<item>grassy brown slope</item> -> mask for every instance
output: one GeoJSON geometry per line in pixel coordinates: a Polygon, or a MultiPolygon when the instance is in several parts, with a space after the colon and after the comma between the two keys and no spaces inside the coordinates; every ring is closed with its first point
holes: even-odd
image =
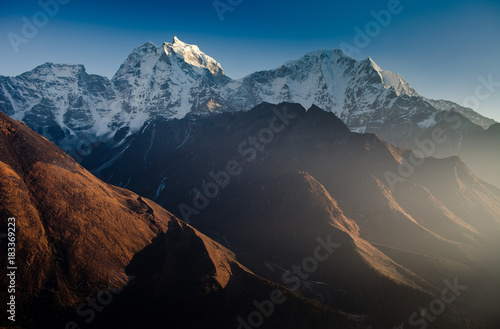
{"type": "Polygon", "coordinates": [[[134,275],[134,280],[92,326],[92,328],[127,327],[170,328],[235,328],[239,326],[237,318],[240,317],[246,321],[251,313],[255,313],[257,309],[254,303],[269,300],[274,289],[279,289],[286,300],[281,304],[274,306],[274,310],[270,316],[265,318],[260,328],[358,328],[357,324],[345,315],[321,304],[305,299],[281,286],[254,275],[236,261],[234,254],[184,223],[179,221],[170,223],[168,231],[158,236],[153,243],[136,255],[127,269],[127,273],[134,275]]]}
{"type": "MultiPolygon", "coordinates": [[[[156,204],[129,191],[106,184],[94,177],[58,148],[22,124],[14,121],[0,113],[0,212],[3,224],[8,217],[15,217],[17,226],[18,297],[21,310],[25,307],[37,314],[43,314],[45,305],[57,313],[57,308],[74,304],[79,300],[91,294],[97,288],[107,286],[111,281],[120,286],[128,280],[123,270],[137,252],[149,244],[158,233],[165,230],[169,221],[175,218],[156,204]],[[40,300],[46,301],[40,305],[40,300]]],[[[6,261],[2,252],[2,265],[6,261]]]]}
{"type": "MultiPolygon", "coordinates": [[[[115,187],[98,180],[59,149],[21,123],[14,121],[0,113],[0,211],[3,225],[8,217],[15,217],[17,225],[17,289],[18,324],[25,328],[45,328],[64,327],[68,319],[85,328],[87,319],[73,310],[111,285],[120,286],[129,281],[122,295],[114,295],[114,302],[101,317],[89,324],[99,328],[108,328],[119,323],[121,328],[133,328],[146,326],[168,328],[190,328],[195,324],[206,328],[235,327],[237,316],[245,316],[256,310],[253,301],[267,300],[274,289],[283,289],[288,302],[262,327],[273,328],[357,328],[356,323],[340,312],[307,300],[253,274],[237,262],[231,252],[176,218],[153,202],[127,190],[115,187]],[[137,300],[148,301],[146,310],[138,305],[137,300]],[[147,312],[148,318],[141,317],[147,312]]],[[[3,252],[0,259],[3,269],[7,261],[3,252]]],[[[4,304],[8,298],[2,290],[0,301],[4,304]]],[[[6,285],[5,275],[1,276],[2,287],[6,285]]],[[[0,324],[8,324],[7,320],[2,316],[0,324]]]]}
{"type": "MultiPolygon", "coordinates": [[[[208,172],[222,170],[229,160],[239,160],[244,169],[241,176],[231,178],[231,184],[201,212],[197,225],[213,238],[217,238],[245,258],[245,263],[263,272],[274,266],[266,259],[273,255],[274,261],[292,264],[310,256],[316,236],[329,231],[349,247],[352,258],[344,257],[350,268],[335,268],[334,276],[342,272],[351,284],[343,292],[360,309],[368,309],[362,300],[370,300],[387,319],[395,316],[378,301],[391,299],[397,302],[405,290],[393,283],[382,285],[377,275],[388,281],[411,271],[373,250],[371,242],[430,257],[422,259],[422,267],[429,268],[428,282],[442,282],[441,273],[427,264],[427,260],[433,257],[471,268],[488,277],[494,285],[498,280],[493,264],[498,264],[498,249],[491,242],[497,231],[499,211],[495,209],[500,196],[487,184],[467,180],[460,168],[446,160],[436,160],[434,169],[429,158],[392,191],[385,177],[387,171],[398,174],[398,168],[410,152],[390,146],[375,135],[350,133],[343,123],[331,113],[324,112],[314,106],[306,112],[301,106],[290,104],[263,104],[249,111],[197,119],[188,118],[178,121],[155,121],[123,145],[123,157],[102,170],[101,175],[117,184],[130,181],[130,188],[140,191],[175,211],[181,202],[192,205],[194,186],[201,191],[210,178],[208,172]],[[268,127],[274,115],[272,109],[298,115],[258,153],[255,160],[247,159],[237,151],[239,143],[259,134],[260,129],[268,127]],[[313,179],[300,181],[289,175],[273,180],[285,167],[309,174],[313,179]],[[352,294],[363,280],[368,288],[372,283],[377,293],[352,294]],[[169,184],[163,189],[161,183],[168,179],[169,184]],[[324,189],[310,184],[314,180],[324,189]],[[347,223],[338,213],[351,220],[347,223]],[[347,234],[342,228],[350,227],[347,234]],[[253,256],[256,262],[248,262],[253,256]]],[[[423,278],[412,279],[418,286],[423,278]]],[[[271,278],[278,282],[280,274],[271,278]]],[[[440,288],[432,284],[439,294],[440,288]]],[[[334,283],[342,282],[329,278],[334,283]]]]}

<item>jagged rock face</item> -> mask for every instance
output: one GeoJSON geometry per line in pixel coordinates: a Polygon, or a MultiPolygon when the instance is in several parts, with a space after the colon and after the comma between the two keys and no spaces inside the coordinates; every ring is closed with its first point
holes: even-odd
{"type": "Polygon", "coordinates": [[[338,50],[311,52],[298,60],[289,62],[275,70],[254,73],[238,82],[227,94],[231,104],[236,104],[237,108],[250,108],[264,102],[274,103],[287,102],[298,103],[308,108],[314,104],[337,115],[354,131],[364,132],[368,123],[377,112],[390,108],[401,94],[415,96],[419,95],[398,75],[390,72],[384,72],[370,59],[358,62],[346,56],[338,50]],[[384,78],[384,75],[394,79],[384,78]]]}
{"type": "Polygon", "coordinates": [[[68,139],[73,139],[81,133],[86,132],[99,125],[101,120],[110,114],[117,97],[111,83],[107,78],[95,75],[88,75],[82,65],[67,65],[46,63],[29,72],[23,74],[14,78],[0,77],[3,94],[2,111],[16,119],[21,119],[38,132],[59,144],[68,139]]]}
{"type": "Polygon", "coordinates": [[[82,139],[95,139],[110,141],[120,129],[128,134],[136,132],[150,119],[159,117],[169,119],[182,118],[188,113],[206,114],[232,111],[247,110],[263,102],[275,103],[286,102],[298,103],[307,108],[314,104],[334,113],[345,122],[352,131],[377,133],[392,142],[411,137],[436,123],[438,111],[455,109],[474,123],[486,128],[494,122],[474,112],[447,101],[434,101],[422,97],[398,74],[383,70],[369,58],[359,62],[345,55],[339,50],[322,50],[309,53],[297,60],[291,61],[274,70],[257,72],[236,81],[226,76],[220,64],[202,52],[197,46],[184,43],[175,37],[173,42],[158,46],[149,42],[133,50],[112,79],[86,73],[82,65],[62,65],[47,63],[17,77],[0,77],[0,110],[16,119],[25,121],[28,125],[66,149],[71,149],[82,139]]]}
{"type": "MultiPolygon", "coordinates": [[[[225,112],[248,110],[264,102],[272,103],[293,102],[308,108],[314,104],[337,115],[355,133],[374,133],[393,145],[421,151],[421,141],[431,139],[436,130],[444,129],[447,140],[433,145],[431,152],[424,152],[425,156],[445,157],[459,155],[483,179],[500,187],[500,177],[489,167],[487,171],[472,155],[476,152],[467,140],[488,139],[487,145],[498,143],[497,136],[484,131],[496,121],[484,117],[470,109],[445,100],[431,100],[421,96],[398,74],[383,70],[370,58],[358,62],[338,50],[321,50],[309,53],[276,69],[257,72],[236,81],[225,75],[220,64],[202,52],[197,46],[187,44],[174,37],[173,42],[157,46],[150,41],[133,50],[112,79],[86,73],[82,65],[63,65],[47,63],[17,77],[0,77],[0,110],[18,120],[23,120],[32,128],[71,154],[86,152],[81,147],[98,141],[113,145],[123,143],[124,139],[138,132],[155,119],[180,119],[189,114],[204,116],[225,112]]],[[[487,148],[482,154],[486,162],[495,163],[495,149],[487,148]]]]}
{"type": "Polygon", "coordinates": [[[200,51],[196,46],[186,44],[175,38],[173,44],[165,43],[161,48],[149,42],[133,51],[111,80],[100,76],[87,74],[83,65],[64,65],[47,63],[17,77],[0,77],[0,110],[18,120],[22,120],[35,130],[67,150],[74,148],[81,139],[110,140],[121,129],[131,133],[137,131],[150,118],[158,116],[166,118],[183,118],[188,112],[203,113],[218,112],[220,107],[217,86],[223,85],[231,79],[225,76],[220,64],[200,51]]]}
{"type": "Polygon", "coordinates": [[[203,111],[203,106],[207,105],[212,98],[217,98],[215,93],[209,88],[228,80],[221,67],[216,61],[204,54],[196,46],[184,44],[175,37],[173,44],[165,43],[162,47],[158,47],[152,43],[148,43],[134,50],[129,56],[112,79],[114,86],[123,96],[123,106],[134,114],[131,122],[127,122],[127,116],[123,117],[120,126],[127,124],[134,129],[140,128],[147,118],[158,116],[169,118],[181,118],[190,112],[203,111]]]}

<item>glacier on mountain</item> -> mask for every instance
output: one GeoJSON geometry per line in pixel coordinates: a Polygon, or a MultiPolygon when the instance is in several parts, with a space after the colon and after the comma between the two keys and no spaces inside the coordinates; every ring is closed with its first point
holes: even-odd
{"type": "Polygon", "coordinates": [[[83,138],[95,138],[102,141],[118,142],[137,131],[153,118],[181,119],[189,113],[195,115],[207,115],[224,111],[247,110],[263,102],[275,103],[288,102],[298,103],[308,108],[314,104],[335,114],[344,121],[353,132],[384,132],[394,139],[405,136],[407,130],[424,130],[438,122],[437,113],[454,109],[484,129],[495,122],[468,109],[448,101],[434,101],[419,95],[399,74],[383,70],[370,58],[358,62],[338,50],[320,50],[311,52],[296,60],[289,61],[276,69],[256,72],[236,81],[225,75],[221,65],[194,45],[187,44],[175,37],[172,43],[165,43],[161,46],[148,42],[132,51],[112,79],[86,73],[84,65],[75,65],[46,63],[16,77],[0,77],[0,110],[18,120],[22,120],[38,132],[65,148],[73,148],[83,138]]]}

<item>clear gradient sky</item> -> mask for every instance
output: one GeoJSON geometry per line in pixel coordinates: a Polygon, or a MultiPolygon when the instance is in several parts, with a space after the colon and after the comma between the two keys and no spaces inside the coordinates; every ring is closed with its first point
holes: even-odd
{"type": "Polygon", "coordinates": [[[286,61],[298,58],[307,52],[319,49],[342,48],[346,43],[355,46],[356,27],[363,31],[368,26],[374,28],[368,45],[362,45],[352,57],[359,60],[370,56],[384,69],[399,73],[422,95],[430,98],[451,100],[463,105],[469,96],[478,99],[475,110],[500,122],[500,0],[455,1],[419,0],[400,0],[401,11],[391,15],[390,23],[376,31],[375,20],[371,13],[387,9],[389,3],[396,0],[307,1],[237,0],[217,0],[230,7],[221,19],[214,6],[214,0],[143,0],[139,1],[117,0],[57,0],[63,3],[47,23],[19,44],[17,54],[9,40],[9,32],[23,37],[23,17],[32,22],[42,9],[37,0],[0,0],[0,75],[14,76],[47,62],[85,64],[87,72],[112,77],[132,49],[149,40],[159,45],[177,36],[184,42],[198,45],[200,49],[220,62],[227,75],[233,78],[239,78],[258,70],[275,68],[286,61]],[[475,92],[481,77],[487,80],[490,75],[496,85],[481,89],[478,98],[475,92]]]}

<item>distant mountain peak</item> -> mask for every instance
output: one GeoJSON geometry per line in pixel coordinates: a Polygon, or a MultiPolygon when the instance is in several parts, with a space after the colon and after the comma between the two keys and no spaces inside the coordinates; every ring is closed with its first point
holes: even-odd
{"type": "Polygon", "coordinates": [[[434,101],[420,96],[399,74],[384,70],[370,57],[360,61],[352,58],[338,49],[321,49],[310,52],[297,59],[289,61],[274,69],[255,72],[240,79],[232,79],[224,75],[222,67],[216,60],[202,52],[198,46],[184,42],[176,36],[171,41],[158,45],[149,41],[134,49],[120,67],[112,79],[86,73],[83,65],[75,65],[47,63],[14,78],[0,76],[0,111],[25,122],[63,147],[73,145],[79,139],[73,137],[85,133],[104,139],[110,138],[120,130],[130,135],[136,132],[151,118],[181,119],[188,113],[206,115],[221,112],[247,110],[265,102],[275,104],[283,102],[298,103],[308,109],[314,104],[340,118],[352,131],[360,133],[368,132],[377,133],[387,140],[396,144],[402,139],[406,140],[409,128],[403,125],[417,124],[419,130],[428,128],[439,121],[439,112],[453,109],[485,129],[496,122],[449,101],[434,101]]]}
{"type": "Polygon", "coordinates": [[[408,82],[403,79],[400,74],[389,71],[384,70],[369,56],[365,61],[378,73],[386,89],[393,88],[398,96],[404,94],[410,96],[419,96],[419,94],[410,86],[408,82]]]}
{"type": "Polygon", "coordinates": [[[379,66],[378,65],[371,57],[369,57],[365,60],[367,60],[375,70],[379,72],[383,71],[381,67],[379,66]]]}
{"type": "Polygon", "coordinates": [[[165,52],[167,55],[178,54],[183,58],[185,62],[196,67],[207,69],[214,75],[224,75],[224,72],[220,64],[215,60],[201,51],[198,46],[186,43],[182,41],[175,35],[172,43],[164,43],[163,47],[165,52]]]}
{"type": "Polygon", "coordinates": [[[157,47],[152,41],[148,41],[146,42],[141,46],[139,48],[157,47]]]}
{"type": "Polygon", "coordinates": [[[38,66],[32,70],[22,74],[49,76],[60,77],[69,77],[81,72],[85,72],[85,67],[81,64],[59,64],[51,62],[47,62],[38,66]]]}
{"type": "MultiPolygon", "coordinates": [[[[333,62],[337,59],[342,58],[347,58],[352,60],[351,58],[344,53],[339,49],[318,49],[320,50],[315,50],[307,53],[301,57],[302,58],[298,60],[310,58],[326,58],[333,62]]],[[[297,59],[286,61],[284,65],[286,65],[290,63],[296,63],[297,59]]]]}
{"type": "Polygon", "coordinates": [[[172,44],[177,44],[181,46],[181,45],[186,46],[187,44],[183,42],[176,36],[174,36],[172,44]]]}

